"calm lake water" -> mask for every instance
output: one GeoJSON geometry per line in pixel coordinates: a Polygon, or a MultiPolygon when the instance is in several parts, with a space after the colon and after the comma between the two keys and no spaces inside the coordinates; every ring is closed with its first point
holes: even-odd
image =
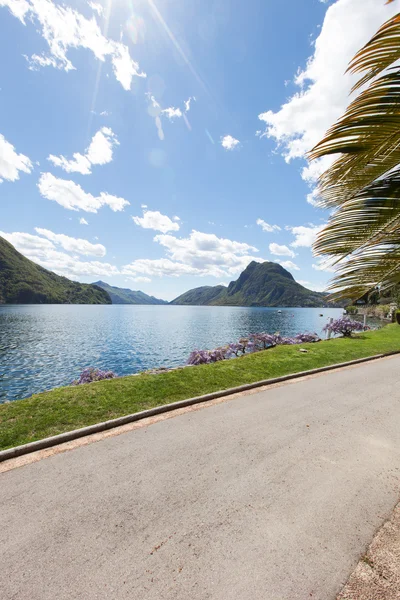
{"type": "Polygon", "coordinates": [[[185,364],[189,354],[195,348],[211,348],[234,341],[252,332],[263,331],[271,333],[279,331],[283,335],[293,335],[300,332],[315,332],[322,335],[322,329],[330,316],[337,318],[343,313],[342,309],[283,308],[279,314],[276,308],[197,307],[168,306],[87,305],[0,305],[0,402],[26,397],[34,393],[71,383],[87,365],[113,370],[119,375],[130,374],[156,367],[171,367],[185,364]]]}

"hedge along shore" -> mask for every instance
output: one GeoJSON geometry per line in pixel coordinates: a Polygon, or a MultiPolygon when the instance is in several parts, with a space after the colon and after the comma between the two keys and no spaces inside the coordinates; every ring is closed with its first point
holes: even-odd
{"type": "Polygon", "coordinates": [[[35,395],[29,398],[0,405],[0,450],[24,444],[97,423],[181,400],[267,379],[274,378],[366,357],[400,351],[400,327],[396,324],[390,324],[379,330],[366,332],[351,338],[339,338],[317,343],[288,346],[280,346],[253,354],[211,364],[179,369],[159,374],[143,374],[102,381],[84,385],[58,388],[35,395]],[[300,352],[301,347],[308,352],[300,352]]]}

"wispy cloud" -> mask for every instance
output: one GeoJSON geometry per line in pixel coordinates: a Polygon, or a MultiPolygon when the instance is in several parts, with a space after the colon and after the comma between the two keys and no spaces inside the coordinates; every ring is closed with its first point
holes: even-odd
{"type": "Polygon", "coordinates": [[[269,224],[265,221],[259,218],[256,222],[257,225],[261,226],[262,230],[266,232],[276,232],[281,231],[281,227],[277,225],[271,225],[269,224]]]}
{"type": "Polygon", "coordinates": [[[76,211],[81,210],[88,212],[97,213],[102,206],[109,206],[114,212],[121,211],[130,204],[128,201],[122,198],[114,196],[105,192],[101,192],[99,196],[94,196],[90,193],[84,191],[81,186],[70,180],[66,180],[58,178],[49,173],[42,173],[38,183],[38,188],[41,195],[45,198],[56,202],[67,209],[76,211]]]}
{"type": "Polygon", "coordinates": [[[0,0],[0,6],[5,6],[26,26],[28,16],[49,46],[49,54],[32,55],[29,60],[30,69],[49,66],[68,71],[76,68],[69,58],[69,49],[86,49],[91,51],[97,60],[103,62],[108,57],[111,61],[115,77],[125,90],[130,90],[133,77],[146,77],[146,74],[140,71],[138,63],[131,58],[128,46],[119,41],[115,41],[103,35],[100,27],[94,17],[88,19],[75,9],[47,0],[0,0]]]}

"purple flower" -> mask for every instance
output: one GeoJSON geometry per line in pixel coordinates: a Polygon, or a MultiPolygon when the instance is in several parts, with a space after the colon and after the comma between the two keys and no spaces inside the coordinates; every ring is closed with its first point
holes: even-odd
{"type": "Polygon", "coordinates": [[[111,379],[117,377],[117,376],[114,372],[101,370],[97,368],[92,367],[88,367],[83,370],[78,380],[73,380],[72,385],[79,385],[93,382],[94,381],[98,381],[106,379],[111,379]]]}
{"type": "Polygon", "coordinates": [[[332,323],[328,323],[323,329],[325,331],[329,331],[335,334],[341,334],[345,337],[351,337],[352,332],[361,331],[365,331],[371,329],[367,326],[364,326],[361,322],[352,320],[347,317],[343,317],[333,321],[332,323]]]}

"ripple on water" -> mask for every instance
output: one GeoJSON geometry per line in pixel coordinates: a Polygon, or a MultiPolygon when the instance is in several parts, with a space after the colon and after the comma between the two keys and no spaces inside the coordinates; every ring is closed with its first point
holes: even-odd
{"type": "Polygon", "coordinates": [[[294,335],[299,332],[314,331],[321,335],[329,316],[337,317],[342,314],[342,309],[282,309],[252,308],[222,307],[139,306],[29,305],[1,305],[0,310],[0,402],[26,397],[34,393],[69,383],[78,376],[83,368],[90,366],[113,370],[119,375],[126,375],[161,366],[166,367],[184,365],[191,350],[198,348],[211,348],[234,341],[252,332],[265,331],[272,333],[280,331],[282,335],[294,335]]]}

